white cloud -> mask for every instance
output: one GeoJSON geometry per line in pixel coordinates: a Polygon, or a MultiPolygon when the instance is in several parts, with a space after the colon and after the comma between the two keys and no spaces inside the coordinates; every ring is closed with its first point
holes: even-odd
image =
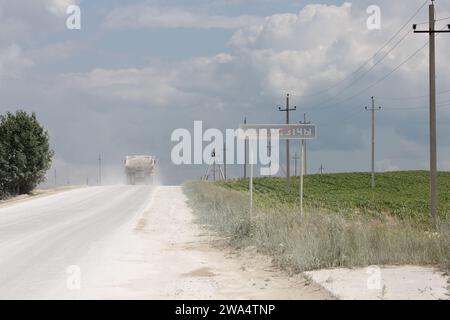
{"type": "Polygon", "coordinates": [[[170,72],[164,75],[160,70],[149,68],[143,69],[119,69],[115,70],[97,69],[91,71],[87,73],[81,73],[67,74],[62,77],[63,82],[68,90],[80,90],[107,99],[119,99],[130,102],[148,102],[155,106],[161,106],[165,104],[169,96],[173,94],[175,90],[171,85],[172,76],[170,72]]]}
{"type": "Polygon", "coordinates": [[[0,29],[0,45],[15,43],[24,44],[29,44],[36,40],[38,36],[51,34],[56,31],[67,30],[65,22],[66,10],[69,5],[77,4],[79,0],[33,0],[23,1],[0,0],[0,19],[2,22],[2,26],[0,29]]]}
{"type": "Polygon", "coordinates": [[[368,39],[367,35],[368,31],[360,27],[365,25],[364,15],[359,15],[352,12],[352,7],[348,2],[340,6],[326,5],[307,5],[297,14],[277,14],[266,18],[262,24],[240,29],[233,36],[230,42],[233,51],[245,56],[265,77],[264,87],[272,93],[288,91],[301,95],[310,90],[314,91],[314,87],[326,87],[327,83],[339,80],[345,76],[348,71],[362,63],[374,50],[379,43],[374,39],[368,39]],[[360,29],[358,33],[352,31],[360,29]],[[351,37],[348,33],[353,32],[351,37]]]}
{"type": "Polygon", "coordinates": [[[153,28],[192,28],[209,29],[213,28],[224,29],[237,29],[242,27],[257,24],[263,19],[257,16],[247,15],[234,16],[212,15],[202,10],[167,7],[163,7],[151,4],[140,5],[125,7],[114,10],[105,18],[104,26],[108,28],[136,28],[140,27],[153,28]]]}
{"type": "Polygon", "coordinates": [[[16,78],[20,77],[22,71],[33,66],[34,62],[30,59],[24,56],[21,49],[18,45],[14,44],[4,48],[0,48],[0,80],[9,77],[16,78]]]}
{"type": "Polygon", "coordinates": [[[66,15],[66,11],[68,7],[72,5],[77,4],[78,1],[74,0],[46,0],[46,7],[49,11],[55,15],[59,16],[66,15]]]}
{"type": "Polygon", "coordinates": [[[239,72],[236,68],[235,57],[227,53],[221,53],[211,57],[198,57],[179,62],[142,68],[112,69],[96,69],[86,72],[64,74],[57,81],[56,86],[64,86],[67,90],[74,91],[103,99],[107,102],[111,99],[119,99],[126,102],[143,103],[151,107],[167,107],[175,101],[183,101],[183,104],[197,103],[201,100],[215,101],[210,107],[221,105],[229,98],[233,96],[237,90],[242,87],[242,82],[239,78],[239,72]]]}

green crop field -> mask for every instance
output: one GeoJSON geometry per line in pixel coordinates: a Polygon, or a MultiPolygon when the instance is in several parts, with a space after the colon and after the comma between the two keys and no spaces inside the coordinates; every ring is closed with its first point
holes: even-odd
{"type": "MultiPolygon", "coordinates": [[[[399,172],[377,173],[376,178],[376,187],[373,191],[370,185],[370,173],[317,174],[304,177],[304,204],[307,209],[319,208],[328,211],[344,213],[350,215],[365,213],[370,215],[383,216],[389,215],[401,219],[406,219],[421,223],[427,223],[429,219],[429,186],[428,173],[424,171],[405,171],[399,172]]],[[[261,208],[275,208],[279,206],[297,206],[299,197],[299,178],[291,178],[291,193],[286,192],[286,180],[282,178],[254,178],[254,189],[255,205],[261,208]]],[[[450,216],[450,172],[439,172],[439,217],[444,220],[450,216]]],[[[218,182],[217,185],[229,189],[248,192],[248,178],[223,182],[218,182]]]]}

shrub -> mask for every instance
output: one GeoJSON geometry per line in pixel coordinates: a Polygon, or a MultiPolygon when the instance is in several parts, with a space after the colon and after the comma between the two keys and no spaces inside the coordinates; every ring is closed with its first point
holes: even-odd
{"type": "Polygon", "coordinates": [[[17,111],[15,114],[9,113],[0,117],[0,196],[24,194],[30,192],[40,183],[44,181],[46,171],[50,168],[53,151],[50,149],[48,133],[38,122],[34,113],[30,115],[24,111],[17,111]]]}

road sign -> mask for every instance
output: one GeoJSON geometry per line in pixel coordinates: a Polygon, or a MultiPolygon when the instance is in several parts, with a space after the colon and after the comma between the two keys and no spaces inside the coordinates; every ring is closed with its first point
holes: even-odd
{"type": "MultiPolygon", "coordinates": [[[[240,127],[242,130],[240,139],[262,139],[277,138],[281,140],[300,140],[300,141],[316,139],[316,126],[313,124],[284,124],[286,125],[278,124],[241,124],[240,127]],[[265,129],[265,133],[260,131],[265,129]]],[[[303,186],[304,164],[304,144],[300,143],[301,157],[301,170],[299,187],[300,205],[300,213],[303,217],[303,186]]],[[[250,150],[251,166],[251,171],[249,184],[250,198],[250,214],[252,213],[253,203],[253,150],[250,150]]]]}
{"type": "Polygon", "coordinates": [[[261,138],[265,138],[261,136],[261,130],[266,130],[268,136],[275,130],[275,138],[277,137],[281,140],[309,140],[316,139],[316,126],[313,124],[291,124],[287,125],[279,124],[243,124],[239,126],[244,132],[246,138],[254,139],[261,138]]]}

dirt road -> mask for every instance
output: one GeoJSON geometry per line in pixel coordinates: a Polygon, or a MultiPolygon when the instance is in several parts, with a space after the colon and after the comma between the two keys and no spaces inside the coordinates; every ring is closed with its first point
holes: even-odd
{"type": "Polygon", "coordinates": [[[272,267],[270,261],[249,249],[243,252],[233,252],[224,247],[220,247],[220,242],[192,221],[193,216],[180,187],[157,187],[153,190],[145,187],[122,187],[85,188],[17,204],[0,210],[0,298],[129,299],[322,299],[331,297],[316,285],[308,282],[301,276],[290,277],[272,267]]]}

